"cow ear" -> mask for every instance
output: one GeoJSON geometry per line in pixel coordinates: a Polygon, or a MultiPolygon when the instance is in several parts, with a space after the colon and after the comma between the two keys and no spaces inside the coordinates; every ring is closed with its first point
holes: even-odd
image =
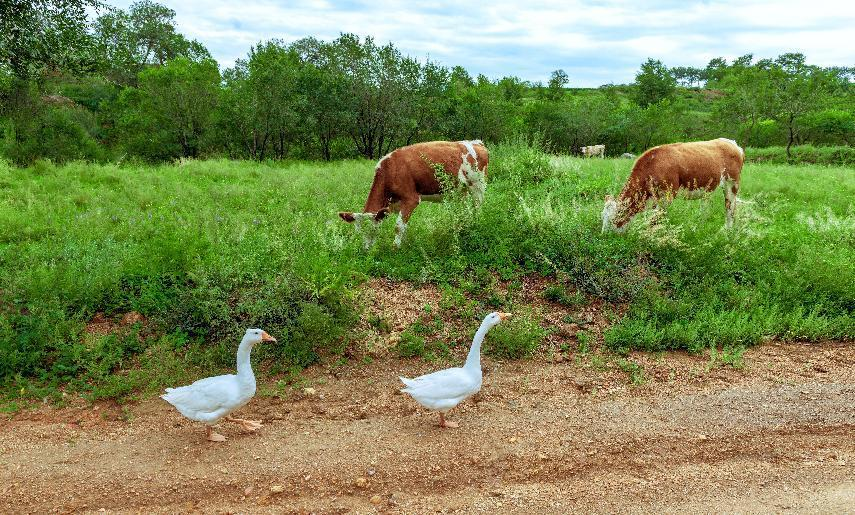
{"type": "Polygon", "coordinates": [[[375,213],[374,220],[378,222],[382,220],[387,216],[389,212],[389,208],[388,207],[380,209],[376,214],[375,213]]]}
{"type": "Polygon", "coordinates": [[[355,218],[352,212],[338,212],[339,216],[346,222],[351,223],[355,221],[355,218]]]}

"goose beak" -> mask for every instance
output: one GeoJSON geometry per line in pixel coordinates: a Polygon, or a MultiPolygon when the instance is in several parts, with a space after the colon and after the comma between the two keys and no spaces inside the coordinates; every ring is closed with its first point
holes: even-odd
{"type": "Polygon", "coordinates": [[[267,331],[262,331],[262,341],[275,342],[277,342],[277,340],[266,332],[267,331]]]}
{"type": "Polygon", "coordinates": [[[500,319],[503,321],[511,317],[512,317],[512,313],[500,312],[499,315],[500,319]]]}

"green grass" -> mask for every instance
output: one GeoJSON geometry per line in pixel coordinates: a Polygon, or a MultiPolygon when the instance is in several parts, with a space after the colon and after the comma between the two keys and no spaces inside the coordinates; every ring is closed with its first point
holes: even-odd
{"type": "MultiPolygon", "coordinates": [[[[549,159],[518,143],[491,146],[490,185],[480,211],[467,199],[441,204],[423,204],[414,213],[403,249],[392,249],[394,220],[383,223],[377,245],[366,253],[352,227],[340,221],[335,212],[362,206],[373,176],[373,163],[362,161],[267,164],[225,161],[189,162],[180,166],[94,165],[79,163],[56,167],[45,161],[23,170],[0,163],[0,382],[7,397],[42,396],[63,386],[94,397],[124,397],[153,390],[182,377],[231,369],[237,341],[247,326],[262,326],[281,342],[256,351],[263,373],[275,374],[313,363],[323,352],[341,353],[361,312],[354,292],[371,275],[454,287],[444,305],[455,307],[474,327],[486,311],[513,307],[513,293],[501,293],[495,283],[535,273],[557,278],[568,289],[551,291],[556,301],[573,305],[589,297],[630,306],[604,334],[606,344],[617,351],[683,348],[695,351],[753,345],[765,337],[811,340],[855,337],[855,169],[751,163],[744,168],[741,197],[753,203],[739,205],[735,230],[723,231],[724,211],[721,192],[702,200],[676,200],[660,220],[639,216],[625,235],[601,234],[599,215],[604,194],[618,192],[632,164],[629,160],[549,159]],[[134,310],[149,319],[141,335],[84,336],[84,326],[96,312],[117,315],[134,310]]],[[[504,339],[511,358],[530,354],[532,327],[504,339]]],[[[417,356],[420,335],[413,331],[412,352],[417,356]]],[[[487,339],[500,342],[501,330],[487,339]]],[[[426,353],[445,354],[439,347],[426,353]]]]}

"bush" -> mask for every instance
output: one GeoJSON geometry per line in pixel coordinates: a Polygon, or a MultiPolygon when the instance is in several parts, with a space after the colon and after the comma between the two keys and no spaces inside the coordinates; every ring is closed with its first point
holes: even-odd
{"type": "Polygon", "coordinates": [[[855,165],[855,147],[844,146],[817,147],[810,145],[791,146],[792,158],[788,159],[786,152],[786,147],[746,148],[746,161],[758,163],[797,164],[817,164],[851,166],[855,165]]]}
{"type": "Polygon", "coordinates": [[[49,159],[57,163],[77,160],[100,161],[105,157],[103,149],[88,131],[86,126],[95,126],[92,115],[80,107],[61,107],[47,106],[40,110],[34,119],[18,121],[2,148],[2,154],[18,165],[26,166],[40,158],[49,159]]]}
{"type": "Polygon", "coordinates": [[[543,342],[547,333],[531,315],[527,314],[517,313],[514,317],[493,328],[488,334],[483,346],[484,353],[493,357],[509,359],[518,359],[530,356],[543,342]]]}
{"type": "Polygon", "coordinates": [[[539,183],[554,175],[555,171],[550,162],[549,156],[543,149],[537,137],[530,140],[519,136],[514,139],[490,147],[490,165],[488,171],[489,177],[493,179],[511,181],[517,184],[530,184],[539,183]]]}

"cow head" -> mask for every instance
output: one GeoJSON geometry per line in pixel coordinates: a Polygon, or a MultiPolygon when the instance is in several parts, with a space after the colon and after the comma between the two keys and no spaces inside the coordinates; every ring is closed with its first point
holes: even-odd
{"type": "Polygon", "coordinates": [[[338,213],[341,219],[346,222],[354,224],[355,230],[363,235],[363,245],[366,250],[373,246],[376,236],[378,223],[387,216],[389,212],[389,207],[380,209],[377,213],[364,213],[342,212],[338,213]]]}
{"type": "Polygon", "coordinates": [[[604,207],[601,215],[602,223],[602,232],[604,233],[609,231],[624,232],[626,228],[625,223],[615,222],[620,206],[617,200],[616,200],[610,195],[606,195],[604,202],[604,207]]]}

